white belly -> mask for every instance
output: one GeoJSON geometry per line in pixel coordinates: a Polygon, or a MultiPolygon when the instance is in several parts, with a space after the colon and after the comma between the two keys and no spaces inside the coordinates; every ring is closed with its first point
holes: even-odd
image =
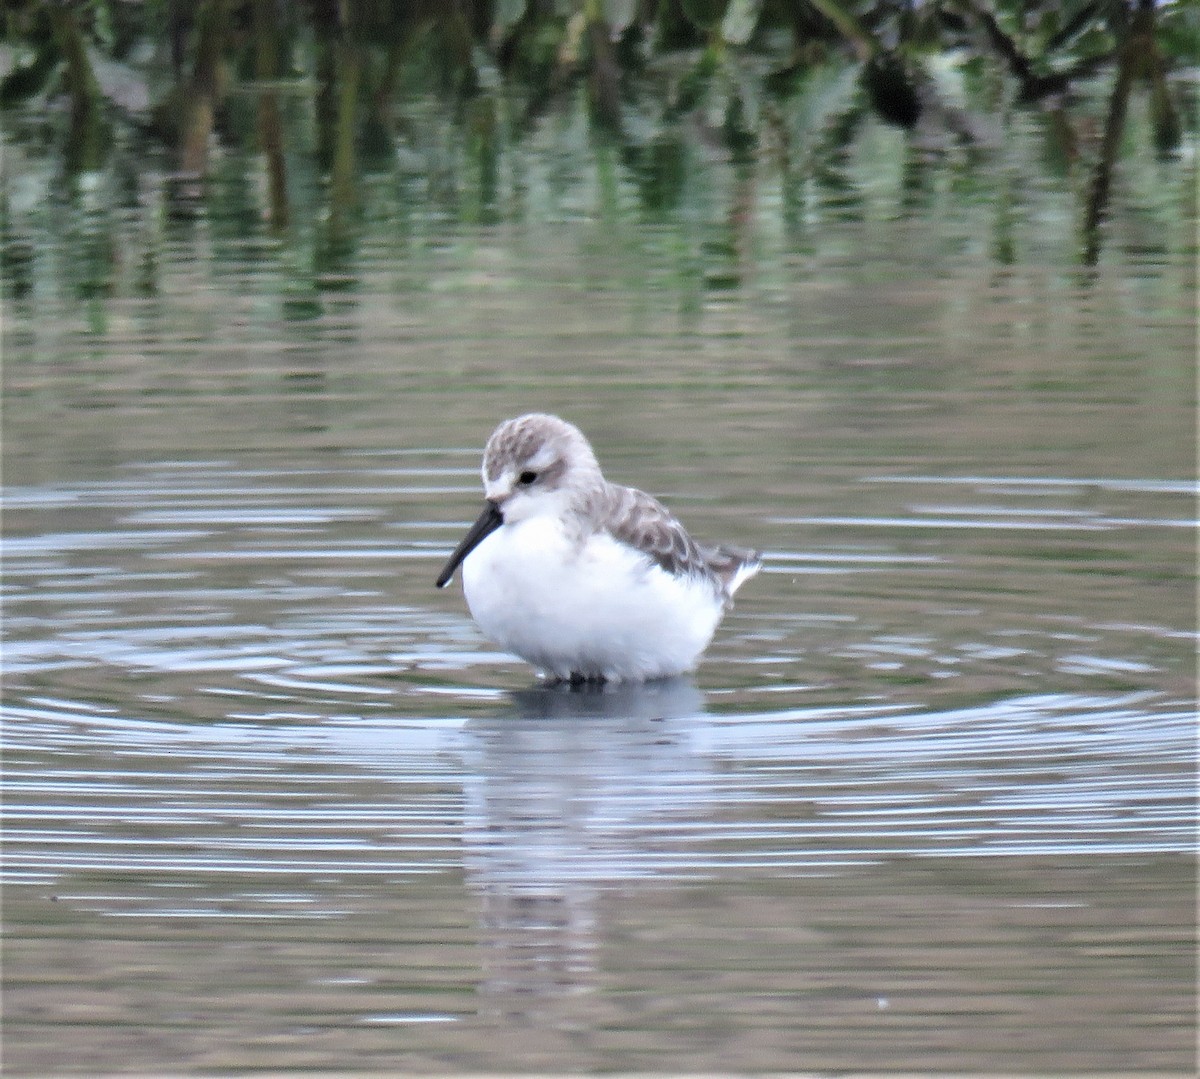
{"type": "Polygon", "coordinates": [[[675,576],[649,563],[641,554],[603,534],[593,535],[582,547],[572,541],[556,518],[538,517],[502,527],[484,540],[467,558],[461,567],[464,592],[472,614],[482,631],[497,644],[557,678],[567,678],[574,674],[617,681],[665,677],[693,669],[723,614],[723,602],[704,579],[675,576]]]}

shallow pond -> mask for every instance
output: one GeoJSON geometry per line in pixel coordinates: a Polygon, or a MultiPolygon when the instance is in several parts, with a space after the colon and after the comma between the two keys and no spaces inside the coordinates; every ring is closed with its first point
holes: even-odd
{"type": "MultiPolygon", "coordinates": [[[[1021,166],[903,150],[904,135],[870,123],[844,162],[840,195],[791,181],[773,162],[735,168],[697,148],[682,205],[653,216],[638,208],[637,178],[598,147],[584,168],[551,123],[523,152],[482,223],[445,213],[436,190],[401,172],[365,177],[361,221],[332,256],[316,210],[282,238],[261,223],[245,158],[222,162],[205,202],[175,204],[152,169],[131,188],[105,176],[62,196],[29,140],[10,147],[4,364],[5,1064],[17,1072],[204,1069],[1188,1071],[1194,1063],[1194,409],[1192,252],[1174,227],[1190,181],[1180,161],[1139,165],[1114,211],[1106,257],[1086,275],[1075,267],[1072,191],[1021,166]],[[694,678],[596,693],[547,688],[477,634],[457,588],[434,590],[434,574],[477,508],[479,449],[497,420],[532,408],[561,412],[588,432],[610,477],[660,494],[699,537],[761,546],[767,554],[694,678]]],[[[1038,121],[1017,114],[1006,137],[1036,157],[1038,121]]]]}

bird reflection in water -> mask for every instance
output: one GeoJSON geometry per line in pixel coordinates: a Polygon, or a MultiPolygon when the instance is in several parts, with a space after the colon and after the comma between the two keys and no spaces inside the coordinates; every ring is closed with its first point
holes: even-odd
{"type": "Polygon", "coordinates": [[[545,685],[512,694],[510,709],[466,725],[464,860],[468,878],[482,899],[481,927],[487,954],[481,991],[495,1017],[570,1025],[571,1001],[594,987],[598,941],[597,910],[602,894],[666,876],[690,876],[664,825],[691,816],[714,800],[710,761],[690,751],[690,730],[704,708],[703,698],[689,677],[651,682],[579,687],[545,685]]]}

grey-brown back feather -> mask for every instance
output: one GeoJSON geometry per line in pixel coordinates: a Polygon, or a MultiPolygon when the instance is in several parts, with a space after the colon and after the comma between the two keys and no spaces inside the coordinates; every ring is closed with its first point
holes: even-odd
{"type": "Polygon", "coordinates": [[[678,520],[654,497],[641,490],[605,483],[603,512],[600,516],[606,529],[615,538],[643,552],[653,562],[668,572],[714,578],[727,599],[740,581],[757,570],[760,559],[758,552],[730,546],[705,547],[697,543],[678,520]]]}

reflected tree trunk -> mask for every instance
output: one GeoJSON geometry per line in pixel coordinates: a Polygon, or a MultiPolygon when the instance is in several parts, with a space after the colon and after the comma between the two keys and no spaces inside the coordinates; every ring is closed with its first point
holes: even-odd
{"type": "Polygon", "coordinates": [[[621,128],[621,114],[620,73],[612,45],[610,27],[604,16],[603,5],[596,0],[589,0],[586,7],[588,47],[587,52],[588,90],[593,116],[603,128],[616,132],[621,128]]]}
{"type": "MultiPolygon", "coordinates": [[[[268,211],[271,224],[280,230],[287,227],[289,220],[289,210],[282,124],[277,92],[272,85],[260,86],[258,102],[258,128],[260,147],[264,155],[267,174],[268,200],[268,211]]],[[[276,34],[273,19],[273,0],[254,0],[253,19],[255,38],[256,77],[267,84],[278,77],[278,62],[276,50],[276,34]]]]}
{"type": "Polygon", "coordinates": [[[333,153],[330,183],[331,223],[341,222],[356,203],[354,180],[356,159],[355,148],[359,100],[359,86],[362,75],[362,60],[359,47],[354,43],[344,40],[335,45],[333,71],[335,84],[332,90],[336,104],[332,145],[333,153]]]}
{"type": "Polygon", "coordinates": [[[103,159],[105,143],[100,90],[88,54],[80,26],[73,10],[67,6],[54,4],[48,8],[54,36],[65,62],[65,78],[71,105],[71,120],[65,157],[65,167],[68,175],[95,169],[103,159]]]}
{"type": "Polygon", "coordinates": [[[1110,197],[1113,174],[1126,124],[1129,98],[1135,78],[1140,74],[1153,76],[1158,55],[1154,35],[1154,3],[1142,0],[1134,16],[1124,43],[1118,53],[1118,68],[1109,102],[1101,147],[1087,196],[1082,227],[1083,237],[1082,263],[1093,267],[1098,261],[1103,242],[1103,225],[1110,197]]]}
{"type": "Polygon", "coordinates": [[[197,17],[197,31],[198,35],[193,73],[185,100],[180,168],[186,174],[202,178],[207,172],[209,141],[213,130],[220,91],[220,76],[227,24],[227,0],[204,0],[197,17]]]}
{"type": "Polygon", "coordinates": [[[1123,57],[1109,102],[1100,154],[1089,187],[1084,213],[1082,263],[1087,266],[1093,266],[1097,263],[1103,243],[1102,228],[1110,196],[1112,176],[1121,139],[1124,132],[1128,100],[1133,80],[1130,66],[1123,57]]]}

